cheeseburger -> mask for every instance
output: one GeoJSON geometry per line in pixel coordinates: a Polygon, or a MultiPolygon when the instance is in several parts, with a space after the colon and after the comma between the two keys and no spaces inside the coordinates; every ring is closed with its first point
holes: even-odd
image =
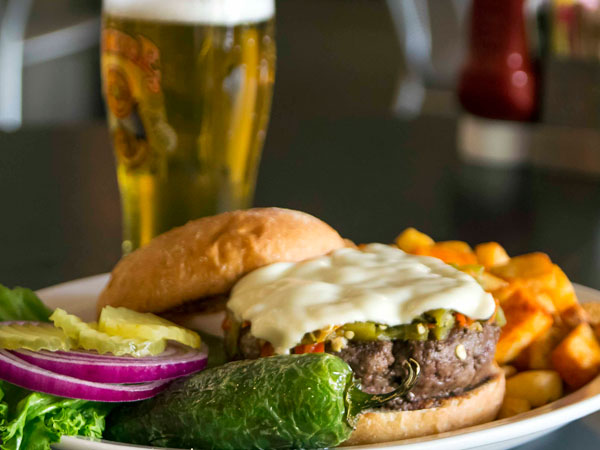
{"type": "Polygon", "coordinates": [[[389,402],[384,409],[371,411],[362,415],[347,445],[390,441],[452,430],[493,420],[502,402],[504,391],[504,377],[492,360],[499,333],[494,299],[471,276],[435,258],[406,254],[394,246],[371,244],[357,248],[320,220],[304,213],[274,208],[232,212],[197,220],[159,236],[147,246],[124,258],[113,271],[109,284],[100,296],[99,305],[123,306],[141,311],[165,314],[172,318],[180,317],[186,325],[202,324],[208,310],[225,306],[226,314],[223,324],[226,349],[232,359],[265,357],[275,354],[318,352],[332,353],[346,361],[360,380],[364,391],[375,394],[392,391],[404,377],[404,362],[411,358],[419,362],[421,374],[409,395],[389,402]]]}

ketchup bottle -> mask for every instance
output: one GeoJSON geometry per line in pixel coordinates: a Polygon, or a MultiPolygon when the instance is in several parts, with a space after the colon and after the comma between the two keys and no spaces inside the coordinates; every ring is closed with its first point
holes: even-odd
{"type": "Polygon", "coordinates": [[[524,12],[524,0],[473,0],[470,33],[469,52],[467,62],[461,73],[458,89],[459,100],[467,111],[486,118],[525,121],[532,120],[536,112],[536,79],[528,48],[524,12]]]}

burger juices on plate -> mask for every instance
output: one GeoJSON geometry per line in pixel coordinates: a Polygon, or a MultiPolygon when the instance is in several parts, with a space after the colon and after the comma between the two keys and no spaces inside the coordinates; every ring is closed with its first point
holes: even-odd
{"type": "Polygon", "coordinates": [[[227,315],[224,323],[226,347],[232,358],[253,358],[289,353],[326,352],[339,356],[350,365],[367,393],[384,393],[393,390],[404,374],[403,364],[411,358],[420,363],[421,375],[409,395],[387,404],[385,408],[362,414],[348,444],[374,443],[419,436],[451,430],[493,420],[502,402],[505,379],[492,361],[499,333],[494,300],[472,277],[434,258],[409,255],[390,245],[372,244],[357,248],[320,220],[303,213],[273,207],[228,213],[198,220],[164,234],[120,262],[112,273],[111,281],[99,299],[99,305],[125,306],[140,311],[187,314],[184,321],[187,325],[204,322],[190,319],[193,311],[204,310],[218,298],[227,298],[227,315]]]}

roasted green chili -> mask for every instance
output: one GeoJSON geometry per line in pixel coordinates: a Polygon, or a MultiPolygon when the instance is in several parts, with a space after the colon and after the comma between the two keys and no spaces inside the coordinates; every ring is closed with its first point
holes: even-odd
{"type": "Polygon", "coordinates": [[[410,390],[418,378],[419,366],[413,359],[406,365],[406,376],[395,391],[387,394],[373,395],[362,392],[349,366],[341,359],[329,354],[280,355],[256,360],[238,361],[210,369],[182,380],[175,381],[168,389],[153,399],[119,407],[109,416],[107,437],[113,440],[137,444],[186,448],[216,448],[231,449],[254,448],[319,448],[335,446],[348,439],[359,414],[365,410],[381,406],[391,399],[401,396],[410,390]]]}

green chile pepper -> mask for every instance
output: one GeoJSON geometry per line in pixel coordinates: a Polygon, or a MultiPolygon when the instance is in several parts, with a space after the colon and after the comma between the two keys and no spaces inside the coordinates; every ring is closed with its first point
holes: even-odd
{"type": "Polygon", "coordinates": [[[342,359],[326,353],[319,354],[281,355],[255,360],[238,361],[210,369],[174,382],[169,388],[154,398],[134,404],[125,404],[117,408],[108,418],[106,435],[108,439],[135,444],[184,448],[214,448],[231,449],[254,448],[319,448],[335,446],[348,439],[361,412],[378,406],[409,391],[418,378],[419,366],[413,359],[407,363],[407,376],[398,389],[387,394],[373,395],[362,392],[350,368],[342,359]]]}

